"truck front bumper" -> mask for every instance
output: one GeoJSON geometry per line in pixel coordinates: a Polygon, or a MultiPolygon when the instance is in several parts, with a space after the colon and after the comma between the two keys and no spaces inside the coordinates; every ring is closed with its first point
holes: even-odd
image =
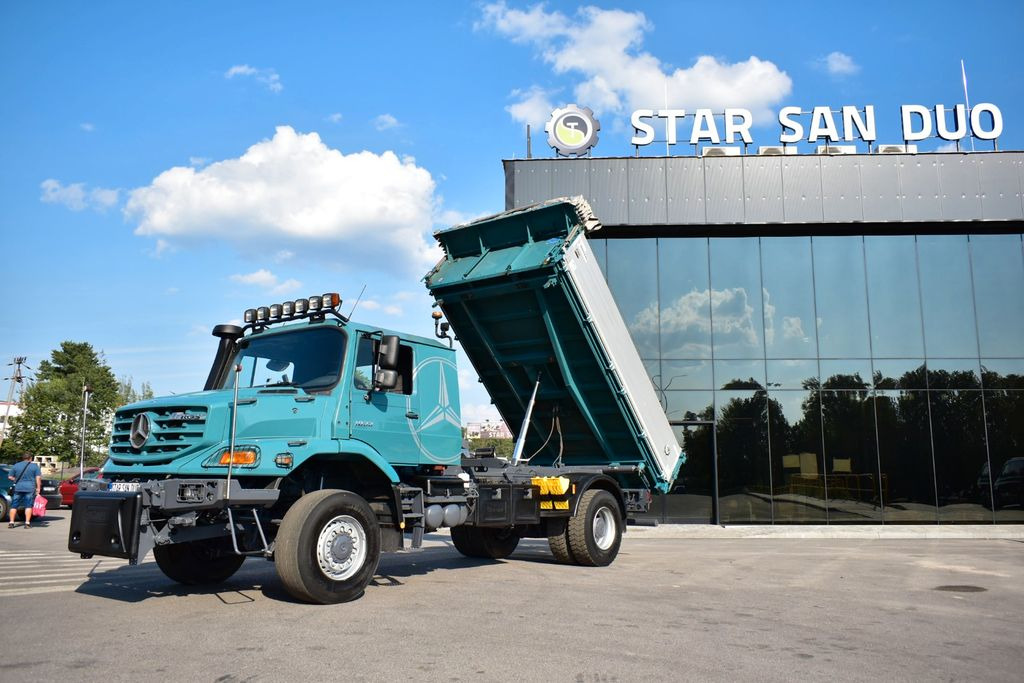
{"type": "Polygon", "coordinates": [[[229,483],[222,479],[167,479],[140,483],[135,491],[79,490],[74,499],[69,532],[68,551],[87,557],[96,555],[126,559],[134,565],[154,546],[233,534],[233,530],[227,523],[199,524],[199,513],[214,513],[228,507],[250,509],[271,507],[277,500],[280,492],[275,489],[244,489],[234,480],[229,483]]]}

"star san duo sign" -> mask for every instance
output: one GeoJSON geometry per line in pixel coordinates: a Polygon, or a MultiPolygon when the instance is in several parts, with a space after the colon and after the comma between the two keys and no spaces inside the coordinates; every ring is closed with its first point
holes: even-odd
{"type": "MultiPolygon", "coordinates": [[[[686,144],[754,143],[750,132],[754,115],[746,108],[726,108],[721,113],[705,107],[693,110],[668,108],[664,109],[636,109],[630,118],[634,133],[629,143],[638,147],[655,143],[659,129],[665,133],[661,139],[669,145],[686,144]]],[[[915,142],[935,136],[947,141],[958,141],[970,136],[980,140],[996,140],[1003,132],[1003,119],[1000,109],[993,103],[980,103],[969,109],[961,103],[950,107],[938,104],[931,108],[916,104],[901,104],[902,139],[907,142],[915,142]]],[[[816,106],[807,112],[796,106],[786,106],[778,111],[777,121],[781,129],[778,141],[783,144],[852,141],[875,142],[877,138],[875,107],[844,105],[838,111],[828,106],[816,106]]],[[[561,156],[580,156],[590,151],[597,143],[600,124],[590,109],[571,104],[555,110],[545,127],[550,145],[561,156]]]]}

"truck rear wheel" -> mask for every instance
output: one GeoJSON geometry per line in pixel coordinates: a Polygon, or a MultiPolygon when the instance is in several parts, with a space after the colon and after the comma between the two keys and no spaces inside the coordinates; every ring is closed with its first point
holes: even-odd
{"type": "Polygon", "coordinates": [[[465,556],[469,557],[491,559],[503,559],[508,557],[516,548],[520,539],[512,528],[471,527],[464,526],[451,527],[451,536],[453,544],[458,551],[465,556]]]}
{"type": "Polygon", "coordinates": [[[569,546],[567,525],[565,519],[553,519],[548,522],[549,526],[548,530],[549,534],[548,538],[549,546],[554,557],[559,563],[568,564],[576,564],[576,559],[573,557],[569,546]]]}
{"type": "Polygon", "coordinates": [[[221,539],[207,540],[156,546],[153,549],[154,557],[163,574],[176,582],[187,585],[207,585],[220,583],[231,577],[243,564],[245,556],[235,555],[221,539]]]}
{"type": "Polygon", "coordinates": [[[577,513],[568,520],[568,543],[570,552],[578,564],[589,566],[605,566],[611,563],[617,555],[621,543],[622,525],[619,507],[615,498],[611,493],[600,489],[590,489],[582,494],[577,513]]]}
{"type": "Polygon", "coordinates": [[[331,604],[351,601],[362,596],[378,565],[380,554],[380,532],[375,514],[363,498],[351,492],[338,490],[320,490],[303,496],[286,512],[277,536],[274,558],[278,574],[287,592],[298,600],[320,604],[331,604]]]}

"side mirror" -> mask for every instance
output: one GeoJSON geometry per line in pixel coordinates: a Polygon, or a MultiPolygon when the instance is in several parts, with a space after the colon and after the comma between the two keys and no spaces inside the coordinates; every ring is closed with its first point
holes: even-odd
{"type": "Polygon", "coordinates": [[[380,390],[392,390],[398,385],[398,374],[396,370],[379,368],[376,373],[374,380],[374,388],[380,390]]]}
{"type": "Polygon", "coordinates": [[[394,370],[398,368],[399,345],[399,337],[394,335],[383,335],[378,350],[378,360],[377,365],[381,368],[389,370],[394,370]]]}

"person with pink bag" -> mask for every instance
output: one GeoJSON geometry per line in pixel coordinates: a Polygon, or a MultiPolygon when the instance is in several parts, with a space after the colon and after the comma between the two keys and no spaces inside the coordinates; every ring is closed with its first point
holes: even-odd
{"type": "Polygon", "coordinates": [[[10,512],[9,528],[14,528],[16,515],[18,508],[24,508],[25,520],[24,528],[31,528],[31,520],[35,501],[41,490],[41,472],[39,466],[33,462],[31,454],[25,453],[22,457],[22,461],[13,466],[9,475],[9,479],[15,482],[12,491],[12,500],[10,512]]]}

